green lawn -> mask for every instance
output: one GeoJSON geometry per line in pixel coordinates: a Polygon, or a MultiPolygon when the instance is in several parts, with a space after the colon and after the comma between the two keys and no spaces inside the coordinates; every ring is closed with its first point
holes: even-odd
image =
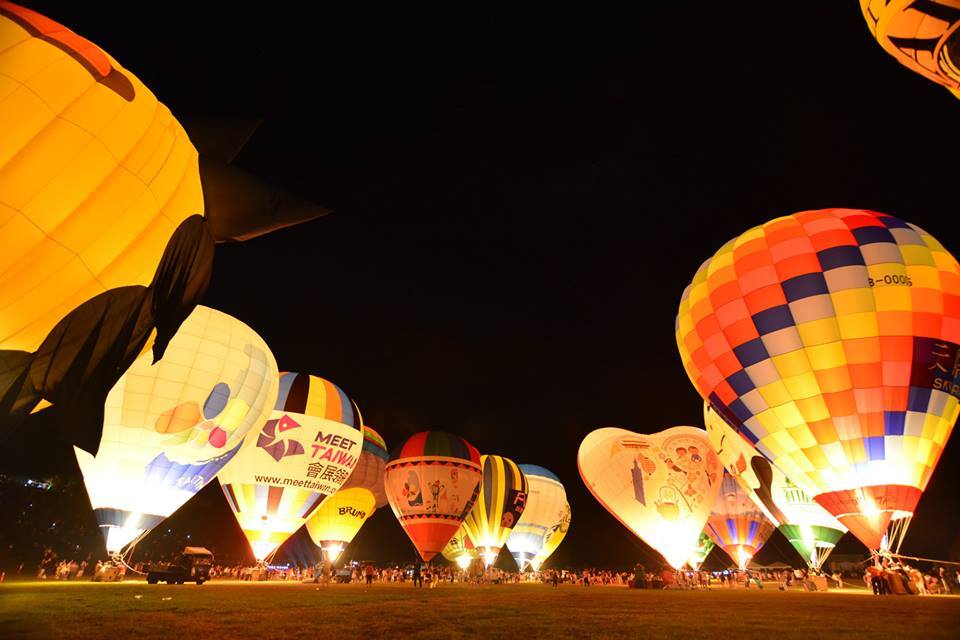
{"type": "Polygon", "coordinates": [[[113,640],[163,638],[211,640],[224,637],[269,640],[285,637],[388,640],[412,638],[509,638],[516,640],[553,637],[578,639],[651,637],[659,640],[757,638],[776,640],[808,638],[890,637],[899,639],[960,637],[960,597],[871,596],[862,590],[824,593],[780,592],[776,588],[670,592],[633,590],[617,587],[552,587],[530,584],[495,586],[445,585],[433,590],[417,590],[408,585],[384,585],[366,589],[357,585],[316,586],[291,583],[254,583],[214,582],[203,585],[170,586],[128,582],[123,584],[65,583],[7,583],[0,586],[0,638],[92,638],[113,640]]]}

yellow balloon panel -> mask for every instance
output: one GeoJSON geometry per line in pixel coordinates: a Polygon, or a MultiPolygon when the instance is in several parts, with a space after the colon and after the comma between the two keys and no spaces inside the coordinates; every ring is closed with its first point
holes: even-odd
{"type": "Polygon", "coordinates": [[[180,124],[143,84],[97,46],[42,15],[4,0],[0,5],[0,349],[34,351],[56,323],[80,303],[112,287],[149,283],[171,234],[184,218],[205,212],[196,151],[180,124]]]}
{"type": "Polygon", "coordinates": [[[278,371],[274,357],[265,342],[244,323],[214,309],[199,306],[184,320],[160,361],[154,364],[150,352],[139,356],[107,396],[101,442],[96,456],[75,448],[75,452],[92,507],[107,536],[108,550],[113,552],[172,513],[209,482],[236,453],[248,431],[261,425],[276,400],[278,371]]]}
{"type": "Polygon", "coordinates": [[[449,561],[456,562],[463,556],[467,556],[470,560],[479,556],[470,539],[466,529],[462,523],[460,527],[450,539],[442,551],[443,557],[449,561]]]}
{"type": "Polygon", "coordinates": [[[590,433],[581,444],[578,456],[578,466],[584,483],[602,505],[624,525],[657,551],[675,568],[681,567],[696,547],[698,537],[708,519],[720,486],[723,469],[703,430],[686,426],[671,428],[654,435],[637,434],[620,428],[603,428],[590,433]]]}
{"type": "Polygon", "coordinates": [[[558,521],[550,528],[545,536],[543,545],[540,550],[531,563],[535,571],[539,570],[540,566],[553,554],[560,545],[566,536],[570,526],[572,514],[569,503],[566,503],[558,521]]]}
{"type": "Polygon", "coordinates": [[[860,0],[861,9],[871,33],[885,51],[906,67],[936,83],[942,84],[960,98],[960,38],[957,34],[960,27],[960,0],[927,0],[921,3],[914,0],[860,0]]]}

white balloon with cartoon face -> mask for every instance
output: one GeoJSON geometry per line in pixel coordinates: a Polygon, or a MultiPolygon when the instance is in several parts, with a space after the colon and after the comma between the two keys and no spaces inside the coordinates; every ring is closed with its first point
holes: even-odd
{"type": "Polygon", "coordinates": [[[107,538],[108,550],[115,551],[168,516],[199,490],[233,457],[250,428],[261,426],[276,400],[278,373],[276,362],[268,346],[254,331],[240,321],[214,309],[198,306],[180,327],[160,361],[153,364],[151,351],[145,351],[119,380],[106,399],[101,444],[95,457],[79,449],[74,449],[92,505],[107,538]]]}

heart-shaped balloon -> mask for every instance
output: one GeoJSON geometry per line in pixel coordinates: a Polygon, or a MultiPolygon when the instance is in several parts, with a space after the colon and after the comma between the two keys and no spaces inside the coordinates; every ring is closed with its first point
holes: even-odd
{"type": "Polygon", "coordinates": [[[708,519],[719,491],[723,469],[704,430],[687,426],[677,426],[652,435],[639,434],[620,428],[603,428],[592,432],[582,441],[578,455],[578,466],[582,479],[595,498],[623,524],[645,542],[663,555],[670,565],[679,569],[697,547],[698,538],[708,519]]]}

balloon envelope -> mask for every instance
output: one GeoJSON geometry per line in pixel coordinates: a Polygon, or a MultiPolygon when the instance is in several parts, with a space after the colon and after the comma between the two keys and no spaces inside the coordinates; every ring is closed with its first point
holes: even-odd
{"type": "Polygon", "coordinates": [[[250,432],[239,452],[218,476],[227,500],[251,546],[257,560],[262,561],[302,525],[326,499],[340,489],[356,465],[362,449],[361,417],[355,403],[336,385],[319,377],[297,373],[282,373],[276,405],[263,426],[250,432]]]}
{"type": "Polygon", "coordinates": [[[449,561],[454,562],[461,563],[461,558],[465,557],[471,560],[479,556],[470,539],[466,529],[462,523],[455,533],[450,539],[442,551],[443,557],[449,561]]]}
{"type": "Polygon", "coordinates": [[[687,561],[710,514],[720,487],[722,468],[703,430],[682,425],[651,435],[638,434],[619,428],[603,428],[590,433],[581,444],[578,456],[578,466],[584,483],[602,505],[624,525],[657,551],[675,568],[679,568],[687,561]]]}
{"type": "Polygon", "coordinates": [[[535,465],[522,465],[518,466],[528,481],[528,491],[526,505],[519,520],[508,537],[506,543],[521,572],[541,551],[545,540],[551,529],[562,520],[567,506],[565,489],[557,476],[545,468],[535,465]]]}
{"type": "Polygon", "coordinates": [[[324,501],[306,522],[306,529],[311,539],[324,553],[325,559],[329,562],[334,562],[354,538],[362,526],[375,510],[375,497],[369,490],[359,488],[341,489],[324,501]]]}
{"type": "Polygon", "coordinates": [[[729,473],[724,473],[721,490],[716,500],[705,530],[712,540],[728,554],[738,565],[740,569],[745,569],[751,558],[760,550],[774,530],[775,526],[729,473]]]}
{"type": "Polygon", "coordinates": [[[565,537],[569,529],[571,521],[571,507],[567,502],[559,515],[558,521],[551,526],[545,535],[544,542],[542,548],[531,562],[533,569],[538,572],[542,565],[553,553],[559,546],[565,537]]]}
{"type": "Polygon", "coordinates": [[[373,495],[375,508],[381,508],[387,504],[387,500],[384,485],[384,471],[389,455],[385,442],[378,432],[365,424],[362,429],[364,441],[359,461],[342,489],[360,488],[368,491],[373,495]]]}
{"type": "Polygon", "coordinates": [[[946,87],[956,96],[960,98],[960,45],[957,34],[960,27],[960,0],[935,0],[928,2],[918,2],[914,0],[860,0],[861,9],[871,33],[885,51],[906,67],[930,80],[946,87]]]}
{"type": "Polygon", "coordinates": [[[809,565],[818,569],[847,529],[835,518],[761,455],[749,442],[742,437],[715,411],[705,402],[704,409],[704,418],[710,440],[716,451],[721,462],[753,501],[787,538],[809,565]]]}
{"type": "Polygon", "coordinates": [[[478,499],[464,521],[464,526],[472,542],[482,556],[486,565],[493,564],[511,531],[524,512],[528,491],[528,482],[520,468],[512,460],[496,455],[482,455],[481,459],[482,471],[482,484],[478,499]]]}
{"type": "Polygon", "coordinates": [[[861,210],[829,209],[785,216],[748,231],[727,244],[702,265],[683,294],[676,323],[676,338],[685,370],[701,395],[772,463],[872,549],[877,549],[890,520],[897,511],[912,513],[932,473],[957,418],[960,387],[960,267],[955,259],[925,231],[888,215],[861,210]]]}
{"type": "Polygon", "coordinates": [[[472,445],[459,436],[437,431],[415,433],[394,450],[386,466],[384,482],[388,500],[395,515],[423,560],[428,562],[445,547],[475,503],[480,489],[481,472],[480,455],[472,445]]]}
{"type": "Polygon", "coordinates": [[[75,453],[94,512],[105,536],[107,551],[114,553],[170,515],[207,484],[236,453],[248,432],[259,427],[272,407],[277,393],[277,366],[269,348],[255,332],[239,320],[213,309],[198,306],[182,324],[160,361],[153,363],[151,353],[142,354],[119,380],[107,397],[100,445],[96,457],[75,447],[75,453]]]}

